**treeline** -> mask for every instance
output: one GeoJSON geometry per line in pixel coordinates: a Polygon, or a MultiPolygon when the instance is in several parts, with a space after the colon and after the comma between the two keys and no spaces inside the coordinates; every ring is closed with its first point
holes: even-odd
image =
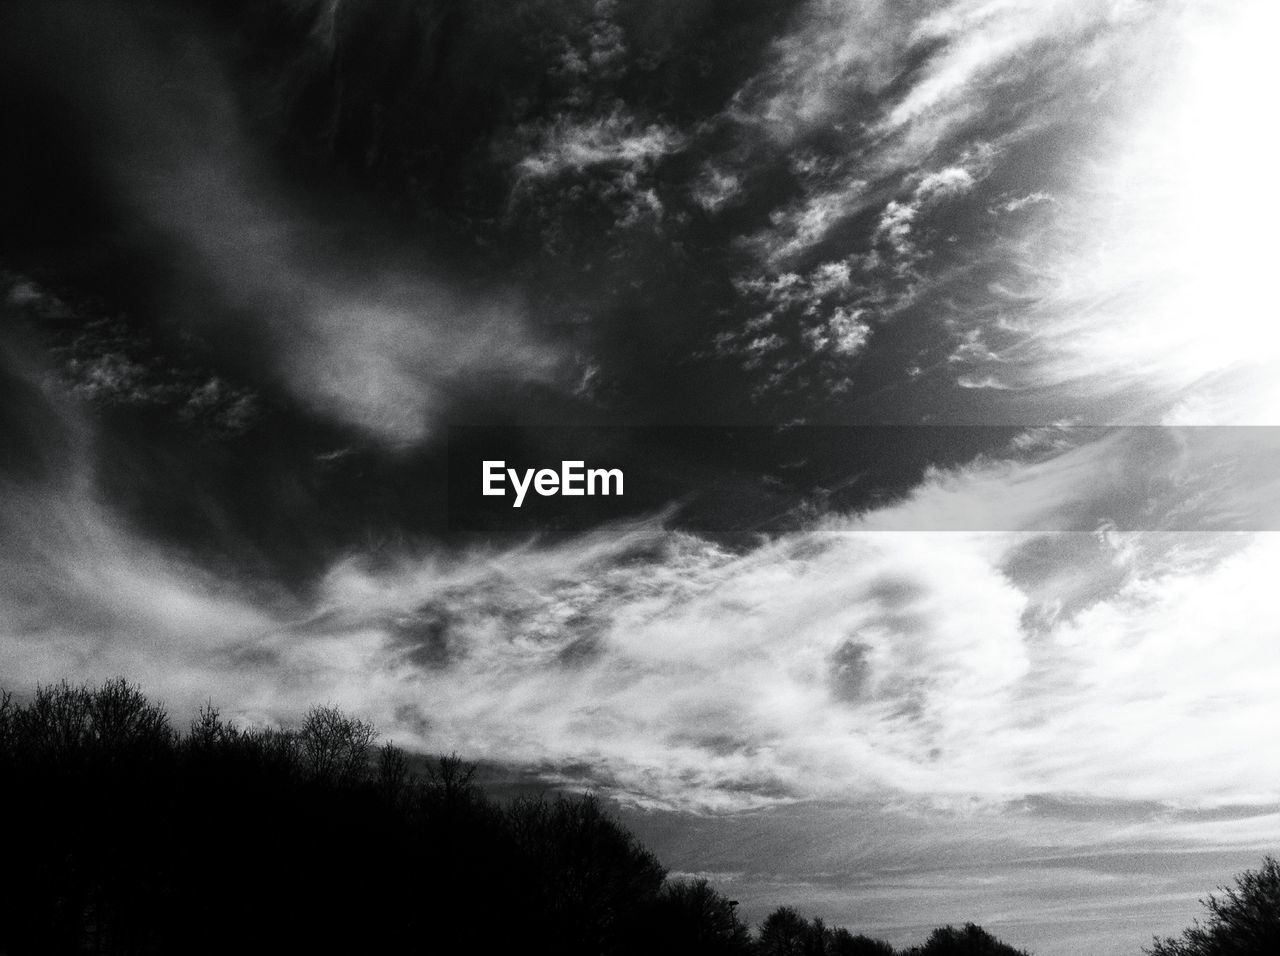
{"type": "Polygon", "coordinates": [[[807,920],[791,907],[780,907],[770,914],[761,925],[755,954],[798,956],[1027,956],[1024,952],[1001,942],[973,923],[958,929],[952,926],[936,929],[925,943],[900,952],[884,941],[850,933],[847,929],[827,927],[821,919],[807,920]]]}
{"type": "Polygon", "coordinates": [[[1149,956],[1271,956],[1280,952],[1280,865],[1275,858],[1266,855],[1260,868],[1245,872],[1236,878],[1234,885],[1220,888],[1219,894],[1211,894],[1201,902],[1207,913],[1203,920],[1197,920],[1177,937],[1155,938],[1151,947],[1144,950],[1149,956]]]}
{"type": "MultiPolygon", "coordinates": [[[[122,679],[96,687],[42,686],[25,704],[0,694],[0,818],[5,824],[0,871],[0,954],[53,953],[557,953],[565,956],[655,954],[729,956],[894,956],[892,946],[779,908],[753,934],[728,900],[705,882],[669,879],[659,862],[591,796],[494,802],[475,784],[471,770],[454,756],[435,761],[425,774],[414,774],[403,751],[378,743],[375,728],[329,707],[314,707],[297,729],[243,729],[227,723],[210,706],[182,733],[173,728],[164,710],[122,679]]],[[[978,927],[938,929],[912,956],[1018,956],[978,927]]]]}

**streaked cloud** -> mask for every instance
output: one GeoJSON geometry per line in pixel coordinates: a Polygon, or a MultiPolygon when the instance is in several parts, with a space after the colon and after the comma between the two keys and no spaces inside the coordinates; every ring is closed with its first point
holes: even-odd
{"type": "Polygon", "coordinates": [[[1024,230],[1011,232],[989,252],[1013,279],[996,291],[1008,296],[986,315],[971,314],[970,329],[980,328],[997,340],[998,369],[977,361],[965,377],[974,381],[990,375],[1081,410],[1124,407],[1129,421],[1217,424],[1273,422],[1280,406],[1265,380],[1274,378],[1278,350],[1266,308],[1268,265],[1277,245],[1269,226],[1274,197],[1265,189],[1246,205],[1223,197],[1222,174],[1242,156],[1266,154],[1274,148],[1274,131],[1254,119],[1266,111],[1262,39],[1269,34],[1276,14],[1267,4],[1244,1],[1225,5],[1186,3],[1167,10],[1141,42],[1134,42],[1129,70],[1116,72],[1108,94],[1112,119],[1085,148],[1072,194],[1049,199],[1042,190],[998,202],[992,210],[1019,212],[1034,204],[1047,207],[1024,230]]]}

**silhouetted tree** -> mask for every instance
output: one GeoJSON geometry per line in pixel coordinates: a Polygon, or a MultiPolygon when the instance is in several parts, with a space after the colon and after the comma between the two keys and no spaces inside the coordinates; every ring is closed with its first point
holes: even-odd
{"type": "Polygon", "coordinates": [[[525,799],[514,801],[507,814],[515,841],[527,860],[526,881],[536,889],[540,910],[552,937],[566,941],[566,953],[599,954],[620,951],[627,913],[635,907],[649,904],[657,895],[666,873],[654,856],[608,814],[592,795],[577,799],[558,797],[553,801],[525,799]]]}
{"type": "Polygon", "coordinates": [[[950,925],[935,930],[924,944],[907,951],[906,956],[1028,956],[1025,952],[1001,942],[979,926],[968,922],[961,929],[950,925]]]}
{"type": "Polygon", "coordinates": [[[411,784],[413,779],[406,756],[402,750],[388,741],[379,749],[377,767],[377,780],[384,797],[393,802],[400,800],[411,784]]]}
{"type": "Polygon", "coordinates": [[[1280,952],[1280,866],[1274,858],[1267,856],[1258,870],[1245,872],[1236,879],[1234,886],[1221,888],[1221,896],[1211,894],[1202,904],[1210,911],[1205,922],[1196,921],[1177,938],[1156,938],[1151,948],[1144,950],[1152,956],[1261,956],[1280,952]]]}
{"type": "Polygon", "coordinates": [[[0,691],[0,759],[3,759],[11,752],[15,733],[15,709],[13,705],[12,694],[7,691],[0,691]]]}
{"type": "MultiPolygon", "coordinates": [[[[390,744],[374,751],[375,728],[332,707],[313,707],[297,730],[236,727],[206,703],[184,734],[174,732],[164,711],[123,679],[95,686],[42,685],[23,703],[0,690],[0,816],[7,824],[0,875],[0,954],[307,953],[551,953],[572,956],[893,956],[893,948],[781,908],[765,919],[757,944],[729,901],[703,880],[668,880],[659,862],[593,796],[522,799],[503,806],[488,798],[476,782],[475,767],[452,755],[430,762],[415,776],[412,758],[390,744]]],[[[915,954],[1015,954],[975,927],[940,930],[915,954]]],[[[1263,878],[1250,876],[1244,884],[1251,894],[1263,878]]]]}
{"type": "Polygon", "coordinates": [[[141,691],[120,677],[102,684],[92,692],[78,691],[75,696],[84,696],[88,714],[88,728],[93,744],[108,752],[140,748],[161,749],[173,743],[174,735],[163,709],[149,701],[141,691]]]}
{"type": "Polygon", "coordinates": [[[201,708],[191,723],[186,740],[188,746],[195,749],[208,750],[225,744],[229,738],[235,736],[235,729],[221,720],[220,713],[210,700],[201,708]]]}
{"type": "Polygon", "coordinates": [[[782,906],[771,913],[761,925],[758,950],[765,956],[894,956],[894,949],[886,942],[859,935],[855,936],[844,928],[830,928],[819,918],[807,920],[791,907],[782,906]]]}
{"type": "Polygon", "coordinates": [[[894,956],[894,949],[889,943],[862,935],[855,935],[842,927],[832,932],[827,949],[828,956],[894,956]]]}
{"type": "Polygon", "coordinates": [[[465,761],[455,753],[443,756],[427,766],[427,778],[430,792],[447,806],[463,806],[472,804],[480,798],[480,791],[475,782],[476,766],[465,761]]]}
{"type": "Polygon", "coordinates": [[[772,912],[761,925],[759,944],[763,956],[822,956],[825,946],[824,926],[812,924],[791,907],[781,906],[772,912]]]}
{"type": "Polygon", "coordinates": [[[749,930],[736,914],[736,904],[713,889],[705,879],[687,880],[668,880],[662,887],[650,907],[639,914],[640,923],[626,934],[629,941],[627,953],[668,954],[675,956],[728,956],[753,953],[754,947],[749,930]]]}
{"type": "Polygon", "coordinates": [[[378,736],[374,726],[345,714],[336,707],[322,706],[308,710],[297,738],[304,769],[313,779],[324,781],[350,782],[358,779],[367,772],[372,747],[378,736]]]}

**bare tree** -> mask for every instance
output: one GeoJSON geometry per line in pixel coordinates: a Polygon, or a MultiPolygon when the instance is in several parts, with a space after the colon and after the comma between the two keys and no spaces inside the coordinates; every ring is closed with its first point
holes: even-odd
{"type": "Polygon", "coordinates": [[[1205,922],[1196,921],[1177,938],[1155,939],[1151,948],[1145,950],[1151,956],[1251,956],[1255,954],[1280,952],[1280,863],[1268,855],[1257,871],[1247,871],[1236,879],[1234,886],[1221,888],[1221,895],[1211,895],[1201,903],[1210,911],[1205,922]]]}
{"type": "Polygon", "coordinates": [[[16,732],[15,723],[16,708],[12,706],[12,694],[7,691],[0,691],[0,752],[7,752],[12,746],[16,732]]]}
{"type": "Polygon", "coordinates": [[[407,760],[403,751],[388,740],[379,750],[377,766],[377,780],[379,788],[388,799],[399,800],[412,783],[412,776],[409,771],[407,760]]]}
{"type": "Polygon", "coordinates": [[[188,744],[198,749],[207,750],[233,741],[240,736],[240,731],[234,726],[226,723],[221,718],[219,709],[209,701],[200,708],[197,715],[191,722],[187,738],[188,744]]]}
{"type": "Polygon", "coordinates": [[[167,716],[160,706],[152,702],[137,688],[122,678],[116,678],[105,682],[88,695],[87,706],[91,733],[95,742],[110,748],[140,745],[169,743],[173,736],[167,716]]]}
{"type": "Polygon", "coordinates": [[[334,706],[317,706],[309,710],[297,735],[304,772],[316,779],[328,781],[351,781],[359,778],[367,772],[372,748],[378,735],[372,724],[347,715],[334,706]]]}

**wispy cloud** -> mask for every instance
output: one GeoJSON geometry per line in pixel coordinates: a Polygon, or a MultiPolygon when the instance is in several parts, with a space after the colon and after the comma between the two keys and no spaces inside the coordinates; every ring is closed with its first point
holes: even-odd
{"type": "Polygon", "coordinates": [[[665,209],[657,191],[656,165],[680,149],[685,136],[667,124],[643,121],[615,104],[611,112],[601,114],[588,111],[559,112],[551,119],[520,126],[499,149],[513,164],[514,179],[511,190],[512,212],[530,205],[536,213],[555,223],[562,205],[572,205],[587,194],[609,211],[614,227],[622,228],[661,222],[665,209]]]}
{"type": "MultiPolygon", "coordinates": [[[[166,295],[167,322],[219,341],[235,339],[267,354],[275,378],[304,405],[392,444],[410,443],[430,434],[455,394],[483,380],[548,381],[556,371],[558,355],[531,334],[517,289],[468,290],[428,257],[362,237],[363,252],[353,253],[324,204],[293,199],[248,131],[241,105],[217,61],[196,34],[179,50],[161,50],[130,17],[115,13],[102,19],[116,45],[130,54],[110,59],[111,81],[77,95],[117,118],[112,133],[99,144],[100,158],[121,202],[130,208],[135,226],[163,239],[173,258],[166,295]]],[[[341,228],[359,233],[365,219],[357,208],[341,228]]]]}
{"type": "Polygon", "coordinates": [[[923,256],[912,234],[921,215],[931,207],[948,199],[962,195],[973,189],[979,177],[989,170],[993,157],[993,150],[987,145],[979,145],[966,150],[959,163],[922,175],[905,198],[890,200],[881,213],[875,229],[874,238],[887,244],[895,257],[894,268],[900,272],[915,265],[923,256]]]}
{"type": "Polygon", "coordinates": [[[580,172],[589,167],[600,165],[616,165],[632,172],[649,164],[673,150],[681,139],[672,129],[657,124],[641,125],[633,118],[616,111],[607,116],[577,122],[563,115],[544,128],[524,132],[535,142],[532,151],[521,157],[515,167],[522,177],[546,178],[555,176],[567,171],[580,172]]]}
{"type": "Polygon", "coordinates": [[[866,208],[873,201],[866,195],[868,184],[866,180],[857,178],[835,183],[831,188],[808,192],[789,207],[775,211],[770,217],[769,227],[756,235],[750,241],[767,263],[775,267],[787,265],[800,255],[808,252],[827,238],[833,227],[866,208]]]}
{"type": "MultiPolygon", "coordinates": [[[[739,91],[726,118],[781,151],[821,159],[793,164],[790,188],[762,226],[742,240],[756,260],[743,271],[750,278],[802,274],[820,261],[860,259],[856,295],[839,304],[847,310],[859,309],[870,330],[915,308],[928,295],[935,315],[955,314],[957,329],[983,325],[992,339],[1005,332],[1001,353],[1020,337],[1007,326],[1018,322],[1016,307],[1005,308],[981,287],[994,274],[1010,286],[1023,265],[1025,286],[1040,288],[1044,263],[1054,259],[1042,245],[1032,251],[1019,243],[1047,221],[1070,218],[1070,204],[1054,192],[1074,176],[1045,146],[1060,136],[1071,141],[1072,169],[1109,161],[1096,151],[1111,122],[1134,108],[1168,50],[1168,28],[1178,14],[1123,0],[1093,0],[1089,3],[956,0],[924,10],[887,3],[831,2],[811,3],[798,15],[792,33],[775,43],[772,61],[739,91]],[[1028,215],[1031,206],[1046,206],[1040,215],[1028,215]]],[[[1013,394],[1034,379],[972,364],[953,371],[963,388],[987,381],[1013,394]]],[[[770,381],[784,383],[798,360],[788,355],[770,381]]],[[[1097,276],[1097,264],[1076,263],[1061,273],[1097,276]]],[[[1075,233],[1062,250],[1098,249],[1075,233]]],[[[844,387],[841,374],[818,376],[834,392],[844,387]]],[[[1040,327],[1042,312],[1025,324],[1040,327]]]]}
{"type": "Polygon", "coordinates": [[[1267,309],[1269,264],[1276,254],[1273,191],[1255,191],[1249,203],[1235,202],[1222,192],[1241,156],[1267,155],[1275,146],[1273,130],[1255,120],[1266,111],[1263,40],[1275,24],[1271,6],[1247,1],[1224,6],[1191,3],[1174,6],[1131,43],[1129,63],[1098,96],[1099,135],[1081,146],[1081,159],[1067,195],[1034,191],[993,203],[992,212],[1014,213],[1042,203],[1046,208],[1023,228],[1011,227],[990,252],[1008,279],[992,298],[994,309],[974,311],[963,325],[992,336],[999,368],[976,361],[964,375],[971,380],[990,375],[1024,388],[1040,388],[1058,404],[1083,414],[1139,421],[1214,424],[1273,423],[1280,408],[1271,385],[1280,353],[1267,309]]]}
{"type": "MultiPolygon", "coordinates": [[[[905,500],[856,516],[830,518],[740,552],[665,527],[659,519],[598,531],[568,542],[466,552],[437,549],[374,563],[355,557],[335,564],[307,601],[248,594],[148,545],[95,504],[85,482],[6,495],[7,574],[5,669],[31,680],[126,671],[181,707],[214,693],[243,720],[287,719],[314,699],[331,700],[370,716],[401,742],[539,767],[553,779],[600,786],[643,805],[732,809],[858,794],[956,807],[1042,793],[1207,806],[1280,799],[1267,770],[1274,758],[1267,733],[1280,666],[1270,626],[1256,611],[1280,565],[1276,536],[1116,531],[1136,519],[1151,521],[1151,500],[1133,498],[1124,475],[1149,474],[1151,461],[1123,432],[1099,442],[1059,446],[1044,435],[1024,444],[1032,458],[991,459],[930,476],[905,500]],[[1095,533],[1045,533],[1046,522],[1112,515],[1095,533]],[[1006,531],[939,531],[956,524],[1006,531]]],[[[1202,473],[1194,461],[1169,474],[1163,507],[1188,501],[1186,480],[1202,473]]]]}
{"type": "Polygon", "coordinates": [[[124,323],[97,314],[87,307],[72,306],[28,277],[0,275],[0,303],[43,332],[58,363],[57,378],[76,396],[96,404],[164,408],[188,424],[225,433],[241,432],[252,423],[258,412],[258,397],[250,387],[230,382],[184,360],[166,354],[145,337],[124,323]]]}

